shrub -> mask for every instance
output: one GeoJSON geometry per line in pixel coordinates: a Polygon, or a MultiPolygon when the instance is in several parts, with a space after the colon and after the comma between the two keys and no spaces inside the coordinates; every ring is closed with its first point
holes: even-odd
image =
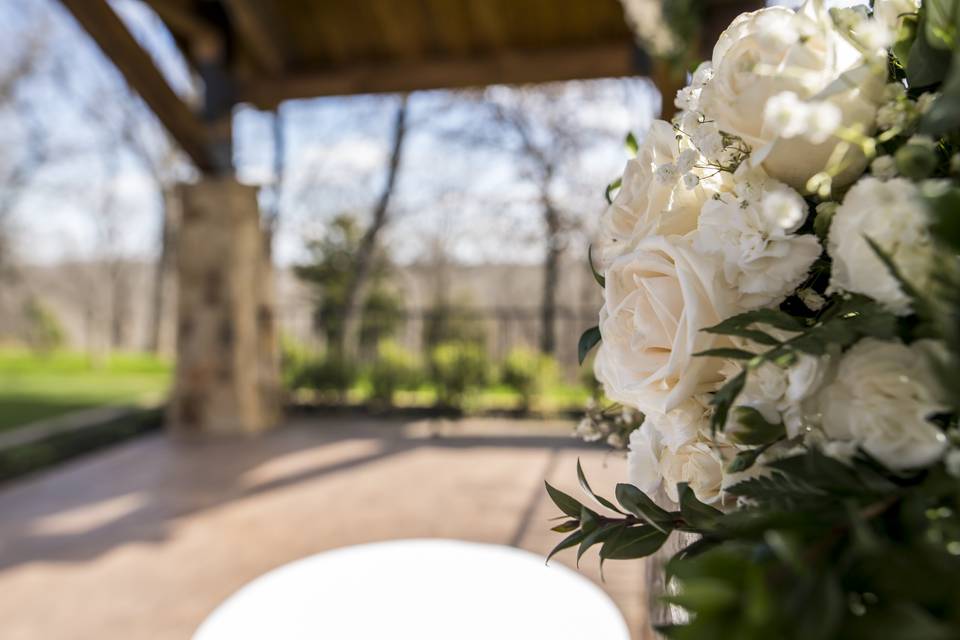
{"type": "Polygon", "coordinates": [[[377,350],[376,359],[370,369],[371,396],[374,401],[390,405],[397,390],[416,388],[420,382],[420,366],[416,356],[393,341],[380,341],[377,350]]]}
{"type": "Polygon", "coordinates": [[[466,395],[487,381],[488,365],[484,349],[475,343],[447,342],[435,346],[430,354],[430,373],[437,388],[439,404],[452,407],[461,407],[466,395]]]}
{"type": "Polygon", "coordinates": [[[30,349],[39,353],[49,353],[62,347],[65,342],[65,333],[59,320],[52,310],[35,298],[31,297],[26,303],[23,311],[24,319],[26,323],[25,340],[30,349]]]}
{"type": "Polygon", "coordinates": [[[281,336],[281,374],[284,387],[289,390],[294,391],[304,387],[305,381],[305,375],[304,370],[315,358],[307,347],[289,336],[281,336]]]}
{"type": "Polygon", "coordinates": [[[310,389],[322,397],[332,397],[337,401],[342,402],[346,400],[348,392],[357,380],[358,374],[356,367],[351,361],[331,353],[324,357],[314,359],[302,366],[294,388],[301,388],[310,389]]]}
{"type": "Polygon", "coordinates": [[[501,382],[515,391],[521,396],[521,405],[524,410],[529,410],[533,400],[537,396],[542,394],[544,390],[557,381],[558,375],[558,369],[556,361],[551,357],[528,348],[518,347],[511,351],[504,362],[501,373],[501,382]]]}

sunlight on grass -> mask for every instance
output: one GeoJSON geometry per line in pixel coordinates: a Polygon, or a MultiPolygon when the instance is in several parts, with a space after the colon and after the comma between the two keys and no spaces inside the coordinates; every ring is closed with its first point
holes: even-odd
{"type": "Polygon", "coordinates": [[[170,364],[152,356],[137,354],[117,354],[99,363],[83,354],[71,352],[39,354],[22,349],[4,348],[0,350],[0,430],[71,412],[101,406],[151,403],[161,401],[170,382],[170,364]]]}

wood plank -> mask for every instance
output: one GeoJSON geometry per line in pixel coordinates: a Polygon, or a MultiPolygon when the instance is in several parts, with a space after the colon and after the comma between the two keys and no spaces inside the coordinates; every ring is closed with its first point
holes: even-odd
{"type": "Polygon", "coordinates": [[[493,84],[517,84],[634,75],[633,46],[631,42],[614,42],[551,50],[521,51],[504,51],[486,56],[464,58],[428,59],[420,61],[381,63],[358,63],[332,68],[328,71],[282,77],[265,77],[242,84],[239,93],[241,102],[249,102],[263,109],[271,109],[284,100],[317,96],[402,92],[431,89],[472,87],[493,84]]]}
{"type": "Polygon", "coordinates": [[[184,103],[170,87],[148,53],[143,50],[120,19],[105,0],[60,0],[118,69],[131,87],[135,90],[200,170],[209,172],[219,169],[209,151],[207,130],[200,118],[184,103]]]}
{"type": "Polygon", "coordinates": [[[283,70],[287,56],[286,51],[287,45],[277,27],[276,22],[270,15],[269,3],[256,2],[251,0],[223,0],[234,29],[238,33],[244,46],[262,69],[272,73],[278,73],[283,70]]]}

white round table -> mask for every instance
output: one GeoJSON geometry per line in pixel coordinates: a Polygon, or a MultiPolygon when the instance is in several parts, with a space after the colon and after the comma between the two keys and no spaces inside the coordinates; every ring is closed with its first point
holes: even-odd
{"type": "Polygon", "coordinates": [[[630,639],[629,631],[621,614],[609,597],[589,579],[555,562],[546,567],[542,556],[509,547],[448,540],[399,540],[349,547],[312,556],[281,567],[254,580],[222,603],[195,632],[194,640],[536,640],[630,639]]]}

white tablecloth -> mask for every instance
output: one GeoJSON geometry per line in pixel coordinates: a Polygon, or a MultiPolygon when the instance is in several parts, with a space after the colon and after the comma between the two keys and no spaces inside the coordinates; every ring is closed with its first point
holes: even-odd
{"type": "Polygon", "coordinates": [[[509,547],[445,540],[403,540],[356,546],[327,552],[285,565],[251,582],[219,606],[198,629],[193,640],[385,640],[389,639],[434,640],[629,640],[629,631],[618,609],[606,594],[590,580],[556,562],[546,567],[542,556],[509,547]]]}

